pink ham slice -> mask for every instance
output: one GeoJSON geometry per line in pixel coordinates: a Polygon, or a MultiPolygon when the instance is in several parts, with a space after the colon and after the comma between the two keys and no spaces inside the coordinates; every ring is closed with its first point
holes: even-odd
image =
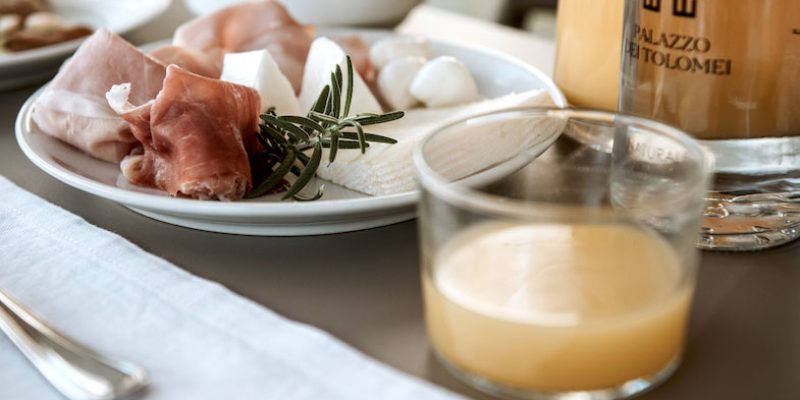
{"type": "Polygon", "coordinates": [[[128,156],[121,164],[124,175],[134,184],[165,189],[170,195],[203,199],[236,200],[242,198],[253,185],[247,151],[256,151],[260,146],[255,135],[258,129],[258,118],[260,107],[260,96],[254,89],[200,76],[173,65],[169,65],[163,89],[153,101],[136,108],[126,100],[132,88],[130,84],[116,86],[107,93],[108,102],[133,128],[133,134],[143,146],[143,154],[128,156]]]}
{"type": "Polygon", "coordinates": [[[218,51],[202,52],[189,48],[173,46],[168,45],[160,47],[149,54],[151,56],[165,65],[175,64],[186,70],[206,77],[218,79],[221,74],[223,57],[218,51]]]}
{"type": "Polygon", "coordinates": [[[165,67],[110,31],[102,28],[85,40],[73,57],[64,64],[57,75],[34,104],[33,120],[39,129],[70,144],[99,159],[114,162],[121,160],[137,142],[131,133],[130,126],[110,108],[104,96],[112,85],[127,82],[136,82],[136,87],[130,92],[130,102],[141,104],[153,99],[161,88],[165,75],[165,67]]]}
{"type": "Polygon", "coordinates": [[[306,58],[313,38],[306,28],[295,21],[280,3],[270,0],[263,0],[233,5],[206,16],[195,19],[181,26],[176,30],[173,40],[173,45],[197,50],[203,52],[240,52],[267,49],[292,84],[295,92],[299,92],[306,58]]]}

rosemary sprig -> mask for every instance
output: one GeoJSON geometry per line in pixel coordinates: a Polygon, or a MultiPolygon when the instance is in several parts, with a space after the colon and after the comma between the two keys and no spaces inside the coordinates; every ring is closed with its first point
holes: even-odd
{"type": "Polygon", "coordinates": [[[279,191],[285,191],[282,199],[294,199],[298,201],[312,201],[321,198],[323,194],[323,186],[313,196],[307,197],[300,194],[314,176],[321,163],[323,149],[329,149],[328,162],[334,162],[339,150],[359,149],[363,154],[371,143],[395,144],[396,140],[386,136],[365,132],[363,127],[396,120],[405,116],[402,111],[383,114],[364,113],[352,116],[349,115],[352,102],[354,69],[349,55],[346,60],[347,73],[346,80],[339,65],[332,71],[329,84],[325,86],[306,117],[296,116],[278,116],[273,107],[260,116],[260,130],[256,135],[264,150],[250,157],[255,188],[246,196],[252,198],[279,191]],[[289,175],[295,175],[294,183],[289,183],[289,175]],[[311,149],[311,156],[305,153],[311,149]]]}

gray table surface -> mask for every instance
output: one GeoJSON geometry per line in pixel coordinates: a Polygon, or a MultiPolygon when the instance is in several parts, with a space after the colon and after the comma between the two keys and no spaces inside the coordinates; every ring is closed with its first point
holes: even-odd
{"type": "MultiPolygon", "coordinates": [[[[296,238],[248,237],[209,233],[172,226],[140,216],[118,205],[66,186],[45,174],[25,158],[14,140],[13,124],[20,106],[36,89],[32,87],[0,94],[0,173],[26,189],[82,217],[93,224],[119,234],[145,249],[199,276],[222,283],[234,291],[292,319],[322,328],[359,350],[398,369],[475,398],[489,399],[451,377],[433,358],[424,331],[418,270],[418,248],[415,222],[347,234],[296,238]]],[[[664,384],[641,397],[645,399],[800,399],[800,241],[771,250],[745,254],[703,253],[685,358],[675,375],[664,384]]],[[[129,36],[137,44],[170,36],[174,25],[187,17],[186,11],[178,4],[166,15],[129,36]]]]}

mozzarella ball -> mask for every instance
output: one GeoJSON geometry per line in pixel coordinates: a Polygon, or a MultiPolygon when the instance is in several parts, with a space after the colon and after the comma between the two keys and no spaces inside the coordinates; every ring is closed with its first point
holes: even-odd
{"type": "Polygon", "coordinates": [[[476,84],[470,72],[462,62],[450,56],[441,56],[427,62],[419,71],[410,86],[410,93],[417,99],[422,102],[428,107],[442,107],[477,101],[479,96],[476,84]]]}
{"type": "Polygon", "coordinates": [[[370,60],[376,69],[380,69],[390,62],[397,59],[405,57],[421,57],[425,59],[430,58],[431,53],[428,41],[425,38],[412,36],[403,36],[399,37],[394,37],[381,40],[372,45],[370,49],[370,60]]]}
{"type": "Polygon", "coordinates": [[[425,65],[426,59],[419,57],[403,57],[390,62],[382,68],[378,76],[378,88],[383,99],[390,108],[394,110],[403,110],[408,109],[418,104],[418,100],[412,96],[409,89],[412,82],[419,71],[425,65]]]}
{"type": "Polygon", "coordinates": [[[6,36],[20,29],[22,20],[20,16],[15,14],[7,14],[3,15],[0,15],[0,37],[6,36]]]}
{"type": "Polygon", "coordinates": [[[27,16],[25,20],[25,29],[42,30],[52,30],[59,29],[65,25],[64,22],[60,16],[56,14],[48,12],[36,12],[27,16]]]}

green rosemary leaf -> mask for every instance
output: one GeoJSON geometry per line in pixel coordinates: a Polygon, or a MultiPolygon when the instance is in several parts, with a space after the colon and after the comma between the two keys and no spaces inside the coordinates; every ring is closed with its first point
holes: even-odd
{"type": "MultiPolygon", "coordinates": [[[[368,142],[382,143],[389,144],[393,144],[397,143],[397,140],[386,136],[370,133],[365,133],[365,137],[368,142]]],[[[341,134],[342,138],[353,140],[358,140],[357,132],[342,131],[341,134]]]]}
{"type": "Polygon", "coordinates": [[[298,151],[297,154],[298,159],[304,164],[302,165],[306,165],[309,163],[310,159],[310,157],[303,152],[302,151],[298,151]]]}
{"type": "Polygon", "coordinates": [[[283,161],[285,158],[286,157],[281,157],[280,155],[272,153],[267,153],[267,157],[272,161],[277,164],[283,162],[283,161]]]}
{"type": "Polygon", "coordinates": [[[331,75],[331,108],[327,114],[332,116],[338,119],[339,115],[341,98],[341,84],[339,80],[337,80],[337,75],[332,72],[331,75]]]}
{"type": "Polygon", "coordinates": [[[326,99],[325,106],[323,110],[322,109],[322,114],[329,115],[330,115],[330,112],[333,107],[333,97],[334,99],[333,93],[334,89],[332,88],[331,88],[326,99]]]}
{"type": "Polygon", "coordinates": [[[284,195],[282,199],[287,199],[291,198],[301,191],[308,183],[315,174],[321,161],[322,147],[318,142],[314,147],[314,151],[309,162],[298,177],[298,178],[284,195]]]}
{"type": "Polygon", "coordinates": [[[281,132],[270,125],[263,125],[263,131],[266,131],[268,137],[272,139],[279,144],[279,146],[285,147],[289,145],[289,142],[281,132]]]}
{"type": "MultiPolygon", "coordinates": [[[[335,76],[337,84],[338,90],[341,94],[343,87],[343,79],[341,66],[337,64],[335,68],[335,76]]],[[[338,118],[339,116],[337,113],[336,117],[338,118]]]]}
{"type": "Polygon", "coordinates": [[[309,114],[309,118],[313,120],[320,121],[332,124],[338,124],[339,122],[337,119],[326,114],[317,112],[312,110],[309,114]]]}
{"type": "Polygon", "coordinates": [[[346,118],[350,111],[351,103],[353,92],[353,75],[354,71],[352,61],[349,55],[346,57],[347,67],[347,79],[346,88],[345,103],[341,118],[346,118]]]}
{"type": "Polygon", "coordinates": [[[256,132],[256,137],[259,142],[263,147],[268,148],[272,147],[269,141],[261,132],[256,132]]]}
{"type": "Polygon", "coordinates": [[[333,131],[330,136],[330,141],[329,162],[333,162],[337,154],[339,147],[339,138],[340,136],[338,131],[333,131]]]}
{"type": "Polygon", "coordinates": [[[403,117],[405,113],[402,111],[397,111],[384,114],[378,114],[368,113],[360,114],[354,117],[347,118],[347,120],[351,120],[360,124],[363,126],[379,124],[392,121],[399,119],[403,117]]]}
{"type": "Polygon", "coordinates": [[[365,153],[367,146],[365,133],[361,125],[357,122],[350,120],[345,120],[340,123],[340,127],[350,126],[356,129],[356,133],[357,139],[360,145],[361,153],[365,153]]]}
{"type": "Polygon", "coordinates": [[[297,142],[308,142],[310,138],[309,134],[301,128],[289,122],[280,119],[274,116],[268,115],[266,121],[279,127],[284,130],[295,138],[297,142]]]}
{"type": "Polygon", "coordinates": [[[329,93],[331,87],[327,86],[322,89],[320,94],[311,109],[311,111],[319,112],[323,112],[329,93]]]}
{"type": "Polygon", "coordinates": [[[265,194],[271,190],[282,181],[293,165],[297,154],[294,150],[290,149],[287,152],[287,156],[273,172],[257,187],[250,192],[249,197],[258,197],[265,194]]]}
{"type": "Polygon", "coordinates": [[[278,117],[280,119],[284,121],[298,125],[301,125],[309,129],[313,132],[321,132],[326,131],[324,127],[313,120],[305,117],[287,115],[278,117]]]}
{"type": "MultiPolygon", "coordinates": [[[[360,149],[360,143],[357,141],[341,140],[340,138],[337,145],[338,149],[360,149]]],[[[324,148],[331,148],[331,141],[320,141],[320,142],[324,148]]],[[[369,143],[367,143],[367,147],[369,147],[369,143]]]]}
{"type": "MultiPolygon", "coordinates": [[[[280,143],[273,138],[269,135],[265,136],[270,145],[267,149],[266,147],[264,151],[278,158],[278,163],[285,155],[285,146],[280,143]]],[[[266,131],[266,128],[261,129],[266,131]]]]}

